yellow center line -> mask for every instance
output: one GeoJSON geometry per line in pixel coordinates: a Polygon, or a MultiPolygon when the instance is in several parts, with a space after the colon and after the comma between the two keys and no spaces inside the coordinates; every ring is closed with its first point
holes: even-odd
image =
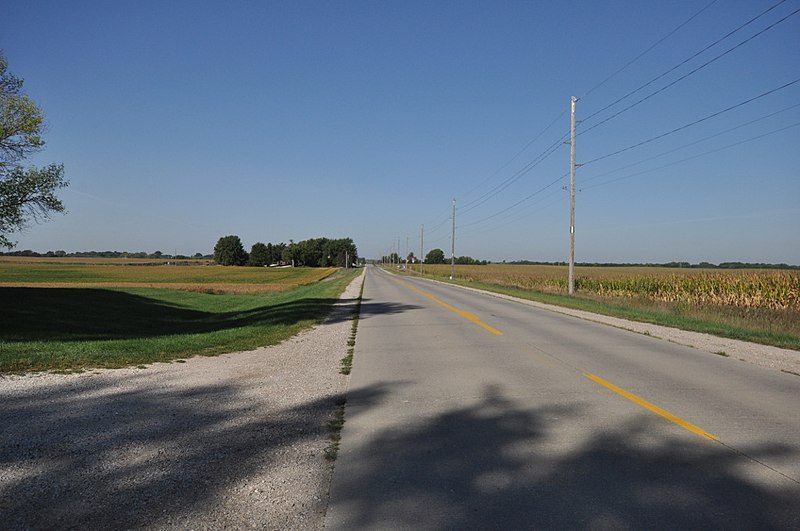
{"type": "Polygon", "coordinates": [[[400,280],[394,279],[397,282],[411,290],[430,299],[440,305],[458,314],[477,325],[496,335],[503,335],[501,332],[481,322],[479,318],[473,314],[466,311],[460,310],[446,303],[439,300],[432,295],[422,291],[411,285],[400,280]]]}
{"type": "Polygon", "coordinates": [[[584,376],[630,400],[638,405],[647,409],[661,416],[693,433],[700,436],[713,441],[718,441],[719,439],[696,426],[654,405],[649,403],[634,395],[594,375],[588,374],[584,374],[584,376]]]}

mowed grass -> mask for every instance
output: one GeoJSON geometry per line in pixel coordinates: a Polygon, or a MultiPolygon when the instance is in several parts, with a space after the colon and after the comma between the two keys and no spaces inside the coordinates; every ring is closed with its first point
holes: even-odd
{"type": "Polygon", "coordinates": [[[270,270],[263,268],[201,267],[210,273],[191,272],[192,267],[170,267],[187,271],[177,284],[197,287],[226,285],[249,287],[265,284],[281,288],[264,291],[246,289],[220,292],[173,288],[177,276],[159,267],[98,266],[119,269],[97,271],[95,266],[88,266],[86,271],[45,267],[40,271],[12,272],[26,286],[16,286],[6,281],[7,263],[0,266],[0,343],[0,372],[69,371],[103,367],[111,368],[174,360],[196,355],[211,355],[255,348],[278,343],[319,322],[325,317],[348,283],[358,274],[357,270],[312,269],[270,270]],[[141,280],[145,274],[145,281],[163,287],[127,288],[118,285],[141,280]],[[55,276],[73,287],[52,287],[60,281],[55,276]],[[80,287],[80,278],[93,287],[80,287]],[[40,279],[38,288],[32,277],[40,279]]]}
{"type": "MultiPolygon", "coordinates": [[[[567,266],[494,264],[485,266],[456,266],[454,283],[466,285],[547,303],[608,315],[782,347],[800,350],[800,272],[777,270],[735,270],[640,267],[576,267],[576,295],[567,295],[567,266]]],[[[424,275],[449,282],[450,265],[424,265],[424,275]]],[[[420,266],[414,266],[411,273],[418,272],[420,266]]]]}

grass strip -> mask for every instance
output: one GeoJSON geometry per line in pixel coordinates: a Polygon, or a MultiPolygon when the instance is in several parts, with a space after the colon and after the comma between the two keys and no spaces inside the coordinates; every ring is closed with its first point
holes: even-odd
{"type": "Polygon", "coordinates": [[[360,313],[361,304],[363,295],[364,284],[362,283],[354,310],[354,315],[350,335],[347,343],[348,347],[347,354],[341,361],[340,374],[349,375],[352,369],[353,358],[360,313]]]}
{"type": "Polygon", "coordinates": [[[345,417],[346,397],[339,397],[336,402],[336,407],[332,416],[327,425],[329,436],[331,442],[323,451],[325,459],[331,462],[337,459],[341,438],[341,434],[345,421],[345,417]]]}

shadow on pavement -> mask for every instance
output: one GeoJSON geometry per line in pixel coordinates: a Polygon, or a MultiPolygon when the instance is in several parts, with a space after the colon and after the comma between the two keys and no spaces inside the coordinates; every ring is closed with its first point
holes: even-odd
{"type": "MultiPolygon", "coordinates": [[[[577,421],[581,406],[530,408],[490,387],[477,407],[451,410],[419,426],[377,433],[364,448],[345,448],[354,455],[346,470],[337,465],[327,526],[334,529],[795,529],[800,525],[800,491],[788,480],[769,488],[746,477],[741,471],[743,456],[720,444],[674,434],[665,439],[656,419],[644,415],[629,424],[606,429],[582,444],[567,451],[554,446],[552,439],[562,422],[577,421]]],[[[747,448],[747,454],[755,459],[788,454],[788,449],[776,444],[747,448]]]]}

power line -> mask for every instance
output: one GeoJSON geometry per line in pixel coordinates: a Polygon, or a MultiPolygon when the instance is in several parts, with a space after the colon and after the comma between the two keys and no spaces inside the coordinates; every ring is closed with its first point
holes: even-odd
{"type": "Polygon", "coordinates": [[[633,167],[681,150],[707,141],[720,136],[764,120],[798,107],[800,107],[800,103],[797,103],[766,115],[746,122],[719,132],[661,153],[615,169],[611,170],[583,179],[584,183],[633,167]]]}
{"type": "MultiPolygon", "coordinates": [[[[655,91],[624,108],[585,130],[581,131],[582,135],[602,125],[655,96],[713,63],[776,26],[784,21],[800,12],[800,7],[796,10],[725,51],[655,91]]],[[[689,60],[697,56],[701,51],[668,71],[619,99],[615,102],[609,105],[587,117],[586,121],[652,83],[680,66],[689,60]]],[[[787,0],[783,0],[774,6],[770,10],[782,3],[787,0]]]]}
{"type": "Polygon", "coordinates": [[[462,210],[462,214],[466,213],[476,208],[506,189],[519,179],[552,155],[563,143],[568,133],[552,144],[536,158],[495,187],[475,200],[469,203],[462,210]]]}
{"type": "Polygon", "coordinates": [[[490,176],[464,194],[468,196],[476,190],[488,182],[499,173],[507,167],[523,153],[545,133],[560,119],[561,119],[566,112],[566,110],[564,110],[555,118],[539,133],[532,139],[525,144],[521,150],[520,150],[498,169],[493,172],[490,176]]]}
{"type": "Polygon", "coordinates": [[[510,206],[502,210],[491,215],[471,223],[460,225],[460,227],[468,227],[483,223],[500,215],[518,206],[534,197],[540,193],[554,185],[568,176],[569,176],[569,171],[559,177],[555,180],[522,199],[510,206]]]}
{"type": "MultiPolygon", "coordinates": [[[[490,231],[497,230],[517,222],[530,216],[531,212],[525,212],[521,215],[517,215],[505,221],[502,221],[498,224],[485,228],[486,231],[490,231]]],[[[563,190],[559,189],[555,189],[550,193],[541,197],[536,201],[532,202],[531,205],[537,204],[558,194],[563,190]]],[[[549,203],[546,205],[537,209],[536,212],[541,212],[554,205],[565,200],[565,196],[560,196],[557,200],[549,203]]],[[[562,178],[566,177],[569,174],[565,174],[562,178]]]]}
{"type": "Polygon", "coordinates": [[[625,176],[598,183],[584,188],[589,189],[595,188],[648,173],[669,167],[728,149],[750,142],[800,126],[800,121],[793,124],[753,137],[730,144],[725,146],[676,161],[660,166],[625,176]]]}
{"type": "MultiPolygon", "coordinates": [[[[707,9],[712,5],[718,1],[716,0],[711,0],[711,1],[689,18],[679,25],[666,35],[657,41],[649,47],[627,63],[622,67],[613,73],[587,92],[584,96],[585,97],[589,95],[622,72],[660,44],[674,34],[707,9]]],[[[597,112],[600,112],[617,103],[631,94],[630,92],[629,94],[597,112]]]]}
{"type": "Polygon", "coordinates": [[[777,88],[767,91],[749,99],[721,110],[689,123],[630,146],[585,162],[583,165],[587,165],[619,154],[655,141],[708,120],[715,117],[755,101],[800,82],[800,77],[777,88]]]}

